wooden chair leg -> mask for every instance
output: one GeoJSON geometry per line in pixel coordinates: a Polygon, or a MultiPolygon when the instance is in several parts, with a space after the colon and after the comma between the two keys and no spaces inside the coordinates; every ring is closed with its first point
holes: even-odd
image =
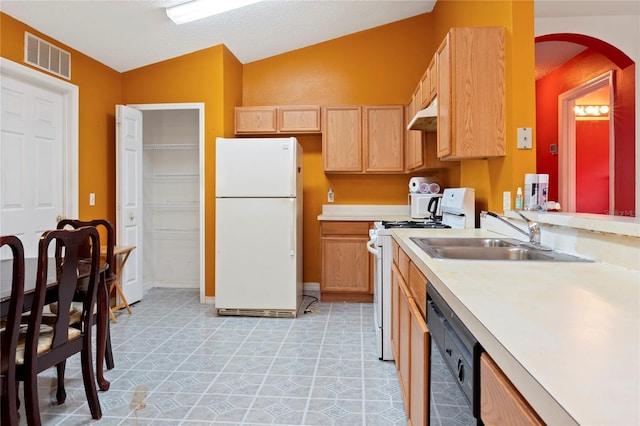
{"type": "Polygon", "coordinates": [[[63,404],[66,400],[66,392],[64,384],[64,379],[66,367],[66,360],[56,365],[57,373],[57,383],[56,398],[59,405],[63,404]]]}
{"type": "Polygon", "coordinates": [[[115,365],[114,363],[114,359],[113,355],[112,348],[110,333],[110,327],[108,323],[107,324],[107,333],[106,348],[105,357],[107,369],[109,370],[113,369],[115,365]]]}
{"type": "Polygon", "coordinates": [[[92,418],[99,419],[102,417],[102,413],[96,387],[91,355],[91,346],[85,347],[81,352],[81,363],[83,379],[86,397],[88,402],[92,418]]]}
{"type": "Polygon", "coordinates": [[[28,425],[41,425],[37,384],[37,375],[34,368],[28,376],[24,383],[25,409],[28,425]]]}
{"type": "Polygon", "coordinates": [[[1,396],[1,404],[0,408],[1,412],[1,424],[11,426],[18,425],[19,422],[18,417],[18,402],[17,391],[18,383],[14,380],[9,380],[5,377],[0,378],[1,396]]]}

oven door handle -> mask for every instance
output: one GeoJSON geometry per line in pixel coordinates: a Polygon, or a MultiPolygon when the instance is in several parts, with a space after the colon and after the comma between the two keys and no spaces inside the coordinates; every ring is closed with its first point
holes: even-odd
{"type": "Polygon", "coordinates": [[[367,242],[367,250],[372,254],[375,256],[379,256],[380,252],[380,250],[376,248],[376,241],[373,239],[372,239],[367,242]]]}

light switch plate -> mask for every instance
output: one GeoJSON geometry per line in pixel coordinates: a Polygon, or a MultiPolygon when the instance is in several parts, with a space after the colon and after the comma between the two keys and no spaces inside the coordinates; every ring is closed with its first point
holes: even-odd
{"type": "Polygon", "coordinates": [[[91,206],[95,206],[95,193],[90,193],[89,201],[89,205],[91,206]]]}
{"type": "Polygon", "coordinates": [[[532,149],[532,128],[523,128],[517,128],[517,149],[532,149]]]}

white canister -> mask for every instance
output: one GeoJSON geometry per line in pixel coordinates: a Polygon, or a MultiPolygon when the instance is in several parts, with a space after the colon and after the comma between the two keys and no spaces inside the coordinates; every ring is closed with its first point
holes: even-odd
{"type": "Polygon", "coordinates": [[[538,175],[533,173],[525,173],[524,196],[524,211],[536,211],[538,203],[538,175]]]}
{"type": "Polygon", "coordinates": [[[547,211],[548,194],[549,178],[549,174],[538,174],[538,198],[537,209],[540,211],[547,211]]]}

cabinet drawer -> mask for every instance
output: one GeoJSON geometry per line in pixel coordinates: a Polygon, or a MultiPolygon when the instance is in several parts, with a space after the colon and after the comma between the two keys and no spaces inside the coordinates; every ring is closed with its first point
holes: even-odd
{"type": "Polygon", "coordinates": [[[480,415],[482,421],[486,426],[511,424],[514,425],[543,425],[544,423],[512,384],[503,372],[487,354],[482,353],[480,363],[481,401],[480,415]]]}
{"type": "Polygon", "coordinates": [[[392,258],[394,263],[399,266],[399,253],[400,249],[399,245],[394,238],[393,240],[392,238],[392,258]]]}
{"type": "Polygon", "coordinates": [[[323,236],[328,235],[363,235],[368,236],[368,232],[370,228],[370,222],[337,221],[323,221],[321,224],[321,232],[323,236]]]}
{"type": "Polygon", "coordinates": [[[398,262],[398,267],[402,276],[405,281],[408,280],[409,276],[409,266],[410,260],[407,254],[401,249],[399,249],[398,257],[399,263],[398,262]]]}
{"type": "Polygon", "coordinates": [[[408,280],[409,289],[423,318],[426,318],[426,294],[427,280],[414,263],[410,261],[408,280]]]}

